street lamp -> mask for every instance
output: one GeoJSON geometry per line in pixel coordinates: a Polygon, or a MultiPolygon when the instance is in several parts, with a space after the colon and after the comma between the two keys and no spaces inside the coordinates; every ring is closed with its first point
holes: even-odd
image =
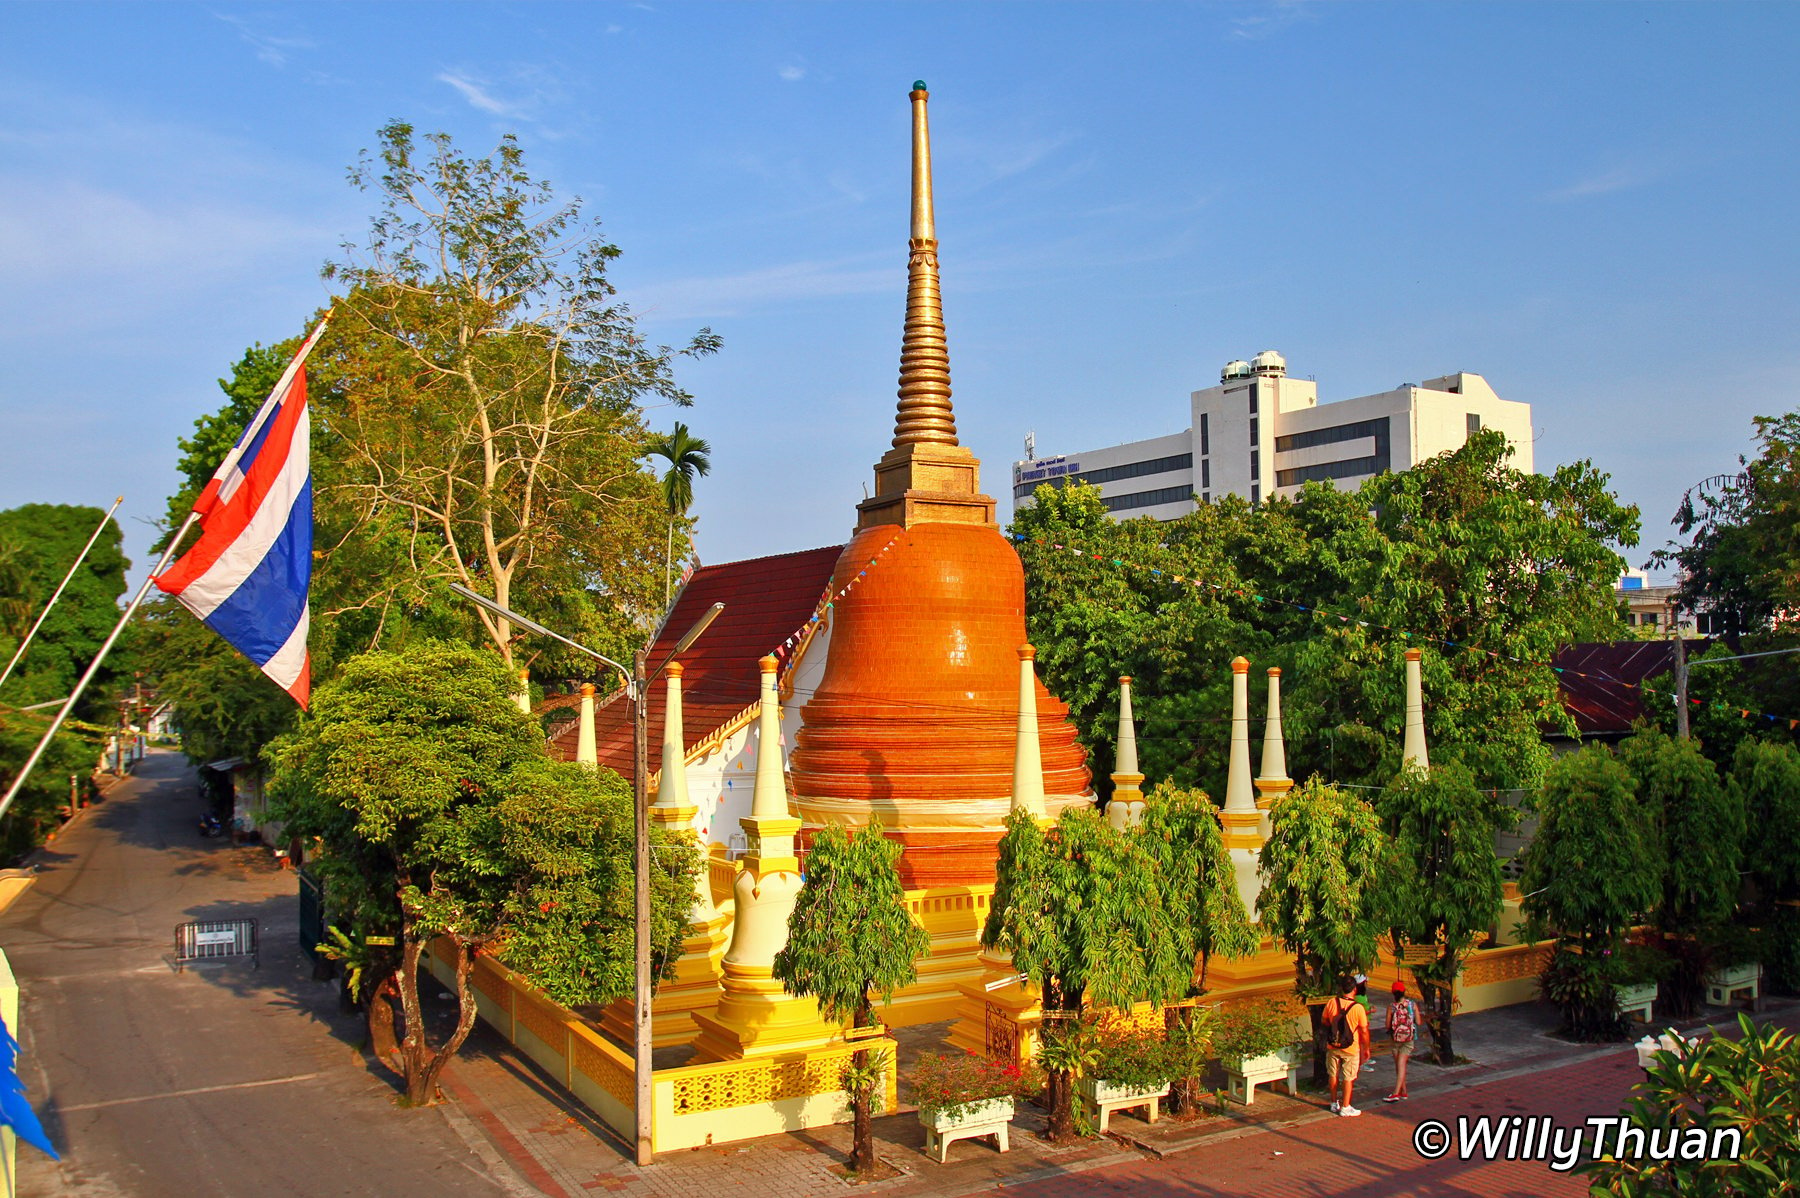
{"type": "Polygon", "coordinates": [[[726,606],[717,601],[689,628],[653,672],[646,670],[650,644],[636,650],[632,669],[553,631],[457,583],[449,583],[450,589],[486,610],[539,635],[545,636],[614,668],[621,674],[633,717],[634,866],[635,875],[634,1068],[636,1163],[643,1166],[652,1162],[652,1110],[650,933],[651,929],[647,784],[647,709],[644,699],[648,687],[672,659],[691,647],[726,606]]]}

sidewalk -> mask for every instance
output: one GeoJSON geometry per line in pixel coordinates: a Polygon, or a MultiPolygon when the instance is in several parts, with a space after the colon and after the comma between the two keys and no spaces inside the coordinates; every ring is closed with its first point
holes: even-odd
{"type": "MultiPolygon", "coordinates": [[[[1038,1139],[1043,1113],[1026,1103],[1015,1118],[1010,1153],[998,1155],[986,1141],[959,1141],[942,1167],[923,1155],[923,1132],[909,1109],[875,1120],[880,1156],[903,1176],[857,1186],[840,1176],[850,1148],[847,1126],[665,1154],[646,1169],[631,1164],[626,1146],[557,1090],[504,1042],[481,1027],[445,1075],[445,1091],[506,1162],[539,1193],[555,1198],[619,1192],[685,1198],[713,1198],[753,1183],[785,1198],[865,1192],[947,1198],[1005,1188],[1044,1198],[1109,1191],[1281,1195],[1583,1195],[1586,1185],[1539,1162],[1497,1163],[1423,1160],[1412,1147],[1412,1131],[1423,1119],[1489,1115],[1549,1115],[1566,1125],[1617,1112],[1639,1074],[1630,1045],[1576,1045],[1549,1035],[1555,1017],[1545,1008],[1524,1005],[1459,1018],[1456,1049],[1472,1063],[1446,1070],[1415,1059],[1409,1074],[1410,1101],[1388,1107],[1379,1100],[1393,1085],[1392,1062],[1384,1058],[1359,1081],[1363,1118],[1354,1122],[1333,1117],[1322,1094],[1259,1090],[1254,1106],[1187,1122],[1114,1116],[1111,1136],[1056,1149],[1038,1139]]],[[[1800,1022],[1800,1003],[1772,1003],[1768,1016],[1786,1023],[1800,1022]]]]}

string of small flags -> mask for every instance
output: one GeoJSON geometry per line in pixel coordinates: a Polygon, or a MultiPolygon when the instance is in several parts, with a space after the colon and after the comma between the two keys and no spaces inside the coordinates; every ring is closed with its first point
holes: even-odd
{"type": "MultiPolygon", "coordinates": [[[[1390,626],[1356,616],[1265,595],[1243,588],[1231,587],[1146,566],[1038,538],[1014,537],[1016,543],[1027,543],[1118,567],[1143,571],[1178,584],[1207,589],[1266,605],[1277,605],[1400,637],[1426,644],[1438,645],[1525,665],[1549,669],[1556,674],[1604,682],[1675,701],[1675,692],[1640,682],[1633,682],[1603,673],[1572,669],[1390,626]]],[[[1735,714],[1744,719],[1760,718],[1775,724],[1785,723],[1790,731],[1800,730],[1800,718],[1791,718],[1753,711],[1722,702],[1706,703],[1690,696],[1689,705],[1735,714]]]]}
{"type": "Polygon", "coordinates": [[[811,617],[797,630],[782,641],[771,653],[778,659],[778,672],[785,673],[791,664],[790,659],[797,648],[802,645],[839,601],[858,585],[904,534],[897,533],[890,538],[845,585],[834,593],[828,587],[811,617]]]}

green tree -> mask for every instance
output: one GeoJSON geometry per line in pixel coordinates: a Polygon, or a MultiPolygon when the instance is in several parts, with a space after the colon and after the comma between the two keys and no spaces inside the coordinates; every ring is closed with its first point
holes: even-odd
{"type": "Polygon", "coordinates": [[[684,423],[677,421],[671,433],[666,436],[653,439],[648,446],[648,455],[665,459],[669,465],[661,480],[662,493],[669,516],[669,529],[666,548],[664,606],[669,604],[673,554],[673,535],[677,523],[685,517],[693,501],[693,480],[696,475],[704,477],[710,473],[710,445],[706,440],[693,437],[684,423]]]}
{"type": "Polygon", "coordinates": [[[1093,487],[1041,488],[1012,524],[1027,576],[1027,626],[1049,686],[1067,701],[1100,775],[1113,759],[1113,679],[1128,672],[1142,684],[1140,755],[1146,774],[1219,793],[1225,779],[1227,739],[1215,733],[1228,706],[1229,679],[1208,664],[1240,654],[1282,669],[1292,682],[1283,699],[1291,769],[1298,778],[1318,773],[1345,783],[1382,786],[1400,766],[1403,695],[1395,684],[1405,649],[1427,642],[1443,645],[1425,664],[1428,730],[1436,757],[1463,760],[1483,788],[1532,787],[1547,762],[1542,725],[1565,726],[1551,655],[1571,642],[1612,639],[1623,631],[1612,589],[1624,561],[1615,550],[1637,541],[1638,512],[1617,502],[1603,475],[1584,462],[1541,476],[1513,468],[1504,436],[1488,430],[1450,452],[1346,492],[1318,482],[1254,506],[1230,496],[1173,521],[1112,521],[1093,487]]]}
{"type": "Polygon", "coordinates": [[[1557,760],[1548,771],[1538,803],[1539,830],[1523,855],[1523,912],[1538,925],[1547,924],[1558,932],[1559,942],[1544,982],[1547,997],[1561,1009],[1566,1031],[1582,1039],[1615,1038],[1621,1031],[1615,992],[1617,955],[1629,930],[1655,906],[1661,893],[1653,827],[1637,805],[1633,775],[1605,746],[1591,745],[1557,760]]]}
{"type": "Polygon", "coordinates": [[[1127,1008],[1139,1001],[1166,1003],[1186,993],[1194,966],[1171,919],[1158,872],[1137,837],[1114,830],[1094,809],[1067,809],[1055,824],[1044,829],[1025,811],[1010,814],[999,848],[995,889],[981,944],[1008,952],[1015,968],[1041,992],[1045,1024],[1045,1060],[1050,1108],[1047,1133],[1053,1140],[1064,1141],[1074,1135],[1073,1088],[1075,1070],[1056,1042],[1075,1033],[1084,1002],[1127,1008]]]}
{"type": "Polygon", "coordinates": [[[1755,833],[1746,838],[1743,862],[1754,883],[1762,915],[1772,939],[1771,981],[1786,992],[1800,991],[1800,753],[1793,745],[1747,740],[1737,745],[1727,786],[1745,812],[1746,827],[1755,833]]]}
{"type": "Polygon", "coordinates": [[[1439,1065],[1450,1066],[1455,1060],[1452,1031],[1455,981],[1469,952],[1483,939],[1502,909],[1503,879],[1494,848],[1496,834],[1514,824],[1514,812],[1494,796],[1477,788],[1467,768],[1454,762],[1436,764],[1427,772],[1406,769],[1376,798],[1376,810],[1394,847],[1393,866],[1383,898],[1396,946],[1408,944],[1435,950],[1435,961],[1411,968],[1421,985],[1424,1015],[1439,1065]]]}
{"type": "MultiPolygon", "coordinates": [[[[351,177],[380,200],[366,243],[327,268],[327,277],[346,286],[331,344],[320,343],[320,373],[343,402],[321,405],[326,424],[343,449],[339,497],[383,540],[403,534],[412,565],[407,586],[451,579],[490,593],[503,605],[522,604],[584,634],[595,628],[628,640],[656,611],[651,568],[654,532],[665,529],[654,476],[642,464],[649,437],[639,414],[643,400],[691,404],[671,373],[675,358],[713,353],[719,340],[704,329],[681,349],[647,346],[606,273],[620,251],[602,239],[578,200],[559,203],[548,184],[529,175],[516,139],[508,135],[488,157],[465,157],[443,133],[416,143],[411,125],[394,121],[382,129],[378,156],[365,156],[351,177]]],[[[511,665],[514,631],[506,620],[480,613],[485,634],[511,665]]]]}
{"type": "MultiPolygon", "coordinates": [[[[469,978],[475,953],[505,939],[507,960],[562,1002],[605,1002],[630,993],[632,947],[630,865],[633,822],[628,788],[618,777],[547,759],[539,729],[511,700],[511,676],[495,655],[443,642],[421,642],[400,653],[369,653],[350,659],[337,677],[318,690],[309,716],[271,748],[277,816],[294,835],[322,840],[321,864],[332,910],[348,913],[351,940],[365,943],[370,935],[397,937],[397,955],[378,961],[370,1024],[377,1052],[393,1035],[385,994],[399,995],[403,1030],[397,1064],[410,1103],[432,1103],[440,1070],[466,1039],[477,1013],[469,978]],[[449,948],[460,1012],[455,1030],[435,1049],[430,1045],[417,987],[421,956],[433,940],[449,948]]],[[[667,868],[652,875],[653,945],[665,968],[680,950],[696,864],[675,837],[657,834],[667,868]]]]}
{"type": "Polygon", "coordinates": [[[1335,786],[1310,778],[1276,802],[1271,810],[1271,833],[1261,852],[1262,889],[1259,901],[1261,924],[1295,958],[1295,992],[1308,1003],[1314,1036],[1314,1079],[1323,1082],[1325,1073],[1321,1020],[1323,999],[1340,992],[1342,980],[1373,965],[1382,926],[1380,883],[1392,866],[1392,852],[1370,804],[1335,786]]]}
{"type": "MultiPolygon", "coordinates": [[[[910,917],[897,871],[901,845],[883,836],[878,823],[850,834],[833,825],[820,830],[807,853],[805,882],[790,916],[787,944],[775,957],[773,973],[793,995],[816,995],[822,1014],[858,1029],[875,1028],[874,1003],[877,994],[886,1002],[894,990],[917,980],[915,961],[930,951],[930,935],[910,917]]],[[[856,1052],[852,1071],[853,1141],[850,1170],[859,1173],[877,1165],[872,1120],[874,1096],[882,1071],[865,1048],[856,1052]]]]}
{"type": "MultiPolygon", "coordinates": [[[[1148,795],[1143,817],[1135,835],[1163,881],[1162,892],[1182,959],[1195,964],[1190,973],[1188,995],[1204,995],[1208,965],[1214,954],[1230,959],[1252,956],[1260,946],[1261,934],[1251,922],[1237,889],[1235,873],[1224,840],[1218,810],[1204,792],[1159,783],[1148,795]]],[[[1171,1008],[1166,1017],[1170,1042],[1184,1044],[1200,1036],[1194,1006],[1171,1008]]],[[[1177,1111],[1199,1110],[1201,1078],[1192,1074],[1176,1079],[1172,1093],[1177,1111]]]]}
{"type": "Polygon", "coordinates": [[[1735,911],[1746,822],[1742,797],[1726,787],[1696,741],[1673,739],[1656,730],[1643,730],[1621,743],[1619,757],[1635,778],[1639,811],[1650,820],[1654,846],[1661,868],[1661,895],[1655,920],[1676,966],[1661,991],[1672,1015],[1691,1015],[1698,1010],[1708,965],[1703,945],[1707,935],[1735,911]]]}
{"type": "MultiPolygon", "coordinates": [[[[122,551],[122,533],[115,520],[111,519],[47,616],[18,666],[0,691],[0,701],[23,705],[66,697],[92,661],[119,617],[118,601],[125,591],[125,571],[129,564],[122,551]]],[[[104,509],[82,505],[29,504],[0,512],[0,543],[5,546],[6,569],[0,571],[0,610],[6,614],[0,629],[0,666],[7,662],[106,514],[104,509]]],[[[110,655],[74,715],[86,719],[106,719],[117,680],[130,677],[132,669],[128,651],[110,655]]]]}

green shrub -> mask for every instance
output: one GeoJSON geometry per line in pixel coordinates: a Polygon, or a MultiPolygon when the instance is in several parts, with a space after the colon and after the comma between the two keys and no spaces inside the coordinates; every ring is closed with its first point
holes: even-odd
{"type": "MultiPolygon", "coordinates": [[[[1736,1160],[1651,1160],[1649,1153],[1627,1153],[1623,1159],[1588,1160],[1580,1168],[1592,1179],[1591,1195],[1624,1198],[1677,1194],[1697,1198],[1752,1198],[1800,1192],[1800,1040],[1773,1025],[1755,1025],[1747,1016],[1739,1015],[1740,1039],[1713,1035],[1685,1054],[1663,1052],[1634,1092],[1635,1097],[1621,1112],[1635,1127],[1649,1133],[1687,1135],[1696,1128],[1710,1146],[1737,1133],[1741,1149],[1736,1160]]],[[[1600,1147],[1608,1148],[1615,1142],[1607,1136],[1600,1147]]]]}
{"type": "Polygon", "coordinates": [[[1215,1018],[1212,1044],[1222,1062],[1235,1069],[1242,1061],[1296,1045],[1301,1040],[1296,1031],[1294,1016],[1285,1002],[1274,998],[1230,1004],[1219,1009],[1215,1018]]]}

